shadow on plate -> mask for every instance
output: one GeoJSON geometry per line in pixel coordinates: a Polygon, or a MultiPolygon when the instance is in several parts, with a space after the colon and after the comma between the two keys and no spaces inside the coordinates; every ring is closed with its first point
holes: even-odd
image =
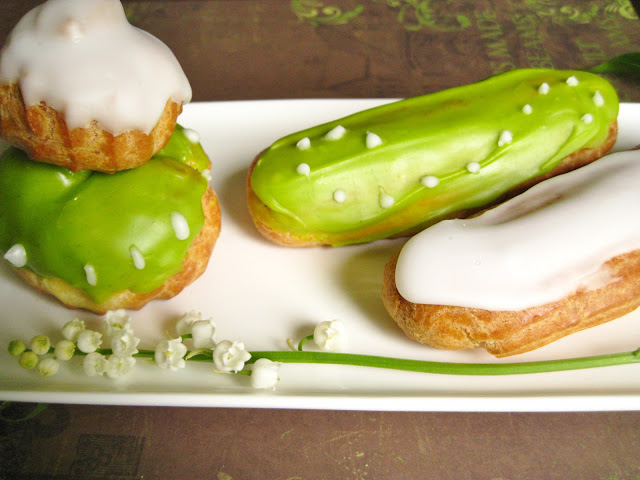
{"type": "Polygon", "coordinates": [[[0,299],[7,302],[6,305],[17,302],[22,302],[32,306],[38,302],[42,302],[46,303],[47,309],[60,307],[64,308],[60,302],[56,298],[51,295],[38,290],[30,285],[5,261],[0,261],[0,284],[3,290],[0,295],[0,299]],[[22,295],[33,295],[33,299],[22,299],[22,295]]]}
{"type": "Polygon", "coordinates": [[[375,327],[383,331],[385,335],[396,335],[404,339],[403,334],[389,315],[382,301],[382,282],[385,265],[389,260],[402,246],[405,240],[381,240],[367,246],[364,250],[354,249],[354,254],[345,261],[340,272],[340,279],[345,291],[349,293],[354,302],[375,327]]]}
{"type": "Polygon", "coordinates": [[[221,205],[224,211],[222,223],[224,229],[225,219],[228,217],[246,234],[255,238],[263,239],[255,227],[249,212],[247,204],[246,182],[247,180],[248,166],[235,172],[224,179],[216,189],[219,196],[221,205]]]}

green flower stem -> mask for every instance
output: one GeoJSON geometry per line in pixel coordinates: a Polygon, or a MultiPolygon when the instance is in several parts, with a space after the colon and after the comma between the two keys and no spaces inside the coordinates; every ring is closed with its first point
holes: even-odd
{"type": "MultiPolygon", "coordinates": [[[[347,365],[437,374],[488,376],[530,374],[604,367],[636,363],[640,363],[640,349],[633,351],[593,356],[554,360],[508,363],[457,363],[415,360],[369,355],[325,352],[295,351],[257,351],[251,352],[251,357],[247,364],[253,364],[257,359],[263,358],[282,363],[347,365]]],[[[189,361],[212,362],[211,354],[196,354],[188,358],[189,361]]],[[[150,350],[141,350],[132,357],[154,360],[155,352],[150,350]]],[[[97,349],[98,354],[109,355],[113,352],[109,349],[97,349]]],[[[300,343],[300,347],[313,336],[303,338],[300,343]]],[[[87,355],[82,352],[76,351],[75,355],[87,355]]],[[[49,353],[54,353],[52,348],[49,353]]]]}
{"type": "Polygon", "coordinates": [[[252,356],[248,363],[255,362],[259,357],[283,363],[301,363],[334,364],[359,366],[439,374],[460,375],[505,375],[526,374],[583,369],[636,363],[640,363],[640,349],[636,351],[585,357],[556,360],[495,364],[473,363],[455,363],[413,360],[367,355],[321,352],[263,351],[250,352],[252,356]]]}
{"type": "Polygon", "coordinates": [[[309,341],[313,340],[314,336],[315,335],[311,335],[304,337],[299,343],[298,347],[298,351],[302,352],[304,344],[308,342],[309,341]]]}

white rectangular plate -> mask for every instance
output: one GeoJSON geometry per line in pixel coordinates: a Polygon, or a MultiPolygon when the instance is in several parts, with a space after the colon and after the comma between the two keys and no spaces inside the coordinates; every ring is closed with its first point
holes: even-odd
{"type": "MultiPolygon", "coordinates": [[[[174,300],[153,302],[139,312],[132,312],[135,333],[142,338],[141,348],[151,348],[173,330],[173,321],[186,311],[197,310],[216,319],[218,339],[242,340],[249,350],[287,350],[286,338],[298,339],[312,332],[314,325],[323,320],[342,319],[349,331],[349,352],[438,361],[491,363],[555,359],[636,350],[640,345],[640,312],[571,336],[530,353],[499,361],[482,350],[459,352],[437,351],[407,340],[387,314],[380,298],[382,267],[404,241],[380,241],[368,245],[337,248],[289,249],[270,244],[255,231],[245,204],[245,179],[249,164],[259,151],[286,134],[390,100],[288,100],[199,103],[187,105],[179,123],[198,131],[213,163],[213,187],[219,195],[223,211],[223,230],[206,273],[174,300]]],[[[61,325],[77,316],[95,326],[100,318],[87,312],[66,310],[52,299],[30,289],[2,262],[0,269],[0,341],[0,400],[105,404],[431,411],[532,411],[637,410],[640,405],[640,364],[578,371],[516,376],[480,377],[450,376],[331,365],[283,365],[280,374],[281,380],[275,392],[254,391],[245,376],[213,374],[211,365],[189,362],[185,370],[173,373],[139,361],[131,374],[119,380],[84,376],[79,358],[62,365],[57,376],[42,378],[37,372],[21,369],[5,348],[11,339],[29,340],[35,334],[47,334],[57,340],[61,325]]],[[[617,150],[629,149],[640,142],[640,104],[622,104],[617,150]]]]}

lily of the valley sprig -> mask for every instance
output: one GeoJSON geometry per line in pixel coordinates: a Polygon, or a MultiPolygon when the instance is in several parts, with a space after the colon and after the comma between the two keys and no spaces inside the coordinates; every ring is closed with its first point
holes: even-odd
{"type": "Polygon", "coordinates": [[[130,317],[123,309],[106,313],[103,324],[104,333],[88,329],[83,321],[77,318],[64,325],[61,330],[61,338],[54,345],[48,336],[36,335],[27,345],[19,340],[10,341],[8,348],[10,354],[18,358],[19,364],[26,369],[37,369],[44,377],[58,373],[60,365],[78,356],[83,356],[82,367],[85,374],[91,376],[105,376],[114,379],[128,374],[134,367],[137,359],[144,359],[166,370],[177,371],[186,367],[189,361],[210,363],[213,373],[249,376],[249,384],[256,389],[274,389],[280,378],[281,366],[286,363],[307,363],[344,365],[401,370],[435,374],[466,375],[511,375],[550,372],[611,366],[640,362],[640,350],[603,355],[547,361],[508,363],[459,363],[437,362],[345,353],[347,338],[345,325],[339,320],[325,321],[318,324],[312,333],[300,340],[297,345],[292,339],[287,339],[290,351],[249,351],[240,340],[216,340],[216,326],[212,319],[204,318],[198,312],[189,312],[177,320],[175,333],[159,343],[154,350],[138,350],[139,338],[134,335],[130,317]],[[310,343],[315,344],[315,350],[303,350],[310,343]],[[102,348],[107,340],[110,348],[102,348]]]}
{"type": "Polygon", "coordinates": [[[138,350],[139,338],[135,336],[131,324],[131,317],[123,310],[109,311],[104,318],[103,333],[87,328],[85,322],[77,318],[65,324],[61,330],[62,339],[53,346],[49,336],[37,335],[26,345],[20,340],[11,341],[8,348],[11,355],[17,357],[20,365],[26,369],[36,369],[44,376],[56,375],[60,367],[60,362],[66,362],[76,356],[83,356],[82,365],[84,373],[89,376],[103,375],[114,379],[129,374],[139,358],[151,361],[160,368],[175,371],[185,368],[188,360],[213,363],[213,372],[251,375],[250,383],[254,388],[273,389],[279,379],[280,363],[264,358],[251,360],[252,355],[248,352],[242,342],[226,340],[215,342],[216,327],[212,319],[204,319],[200,313],[190,312],[181,317],[176,324],[176,334],[160,342],[154,350],[138,350]],[[105,341],[109,342],[109,348],[102,348],[105,341]]]}

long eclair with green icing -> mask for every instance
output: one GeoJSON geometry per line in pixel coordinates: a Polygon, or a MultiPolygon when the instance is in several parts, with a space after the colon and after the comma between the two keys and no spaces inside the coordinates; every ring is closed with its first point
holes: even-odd
{"type": "Polygon", "coordinates": [[[298,132],[279,139],[254,160],[248,176],[248,205],[256,227],[267,238],[279,244],[292,246],[339,245],[367,242],[383,238],[411,235],[443,219],[466,216],[504,200],[547,178],[581,167],[601,157],[614,145],[617,135],[618,98],[614,88],[603,78],[586,72],[539,69],[522,69],[501,74],[477,83],[387,104],[298,132]]]}
{"type": "Polygon", "coordinates": [[[193,131],[178,126],[166,147],[141,167],[110,174],[86,170],[76,172],[52,165],[33,161],[21,150],[10,148],[0,158],[0,253],[32,286],[56,296],[65,306],[88,309],[100,313],[119,308],[139,309],[151,300],[173,297],[205,271],[220,229],[220,210],[216,196],[208,183],[207,175],[210,163],[193,131]]]}

